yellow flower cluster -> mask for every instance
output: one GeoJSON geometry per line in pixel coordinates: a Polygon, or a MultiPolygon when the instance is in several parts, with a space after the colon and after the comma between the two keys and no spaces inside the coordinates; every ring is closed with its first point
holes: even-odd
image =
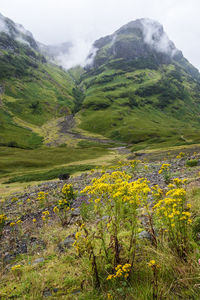
{"type": "Polygon", "coordinates": [[[42,219],[44,222],[48,220],[49,219],[49,215],[50,215],[49,211],[43,211],[42,214],[42,219]]]}
{"type": "Polygon", "coordinates": [[[155,198],[159,199],[163,194],[163,190],[161,188],[160,189],[158,185],[154,185],[152,188],[152,194],[155,198]]]}
{"type": "MultiPolygon", "coordinates": [[[[157,215],[161,217],[161,218],[168,219],[168,223],[171,227],[175,227],[175,223],[180,223],[180,221],[185,221],[189,224],[192,222],[190,218],[191,217],[191,213],[186,211],[184,211],[185,199],[186,193],[185,189],[181,188],[173,188],[166,193],[166,196],[171,196],[161,200],[160,200],[154,205],[153,210],[155,210],[157,215]]],[[[189,203],[187,207],[188,210],[191,206],[189,203]]]]}
{"type": "Polygon", "coordinates": [[[42,201],[44,201],[48,195],[48,193],[42,192],[43,191],[39,192],[37,196],[37,200],[42,201]]]}
{"type": "Polygon", "coordinates": [[[59,209],[56,205],[53,209],[53,212],[57,214],[58,212],[59,214],[59,209]]]}
{"type": "Polygon", "coordinates": [[[127,279],[128,275],[129,276],[131,269],[131,264],[126,264],[122,266],[120,263],[115,269],[116,270],[115,274],[112,274],[108,275],[107,280],[110,280],[114,278],[118,278],[122,277],[126,279],[127,279]]]}
{"type": "Polygon", "coordinates": [[[178,188],[179,187],[187,183],[187,179],[184,179],[182,180],[178,178],[174,178],[173,180],[174,186],[175,184],[178,188]]]}
{"type": "Polygon", "coordinates": [[[45,216],[49,216],[50,212],[49,214],[49,211],[44,211],[41,213],[45,216]]]}
{"type": "Polygon", "coordinates": [[[13,202],[17,202],[18,200],[18,198],[16,197],[14,197],[10,200],[13,202]]]}
{"type": "Polygon", "coordinates": [[[1,214],[0,217],[0,224],[4,224],[7,219],[7,216],[5,214],[1,214]]]}
{"type": "Polygon", "coordinates": [[[79,252],[79,245],[78,241],[82,234],[80,231],[77,231],[75,235],[75,243],[74,241],[73,245],[76,249],[78,254],[79,252]]]}
{"type": "Polygon", "coordinates": [[[184,157],[185,155],[185,153],[181,152],[175,157],[178,159],[180,159],[184,157]]]}
{"type": "Polygon", "coordinates": [[[108,300],[112,300],[113,298],[113,296],[109,293],[107,293],[107,298],[108,300]]]}
{"type": "Polygon", "coordinates": [[[20,270],[22,266],[19,264],[18,265],[12,266],[11,269],[12,271],[16,271],[20,270]]]}
{"type": "Polygon", "coordinates": [[[62,189],[62,193],[64,194],[68,193],[71,189],[72,188],[72,184],[65,184],[62,189]]]}
{"type": "Polygon", "coordinates": [[[20,220],[19,219],[16,223],[18,226],[18,224],[22,224],[23,222],[20,220]]]}
{"type": "Polygon", "coordinates": [[[58,205],[59,209],[64,209],[65,207],[69,207],[69,203],[68,200],[64,199],[62,199],[58,201],[58,205]]]}
{"type": "Polygon", "coordinates": [[[141,161],[139,160],[131,160],[129,163],[129,165],[133,168],[131,169],[135,169],[140,162],[141,164],[141,161]]]}
{"type": "Polygon", "coordinates": [[[75,197],[75,193],[73,187],[73,185],[71,184],[65,184],[62,189],[62,193],[63,193],[66,199],[71,200],[75,197]]]}
{"type": "Polygon", "coordinates": [[[148,264],[149,267],[153,269],[159,268],[160,267],[156,262],[155,260],[151,260],[148,264]]]}
{"type": "Polygon", "coordinates": [[[149,182],[144,177],[132,182],[129,181],[131,177],[124,172],[117,171],[112,173],[106,173],[100,179],[94,178],[92,181],[92,185],[87,186],[81,193],[87,193],[96,204],[102,203],[100,202],[105,199],[110,201],[120,199],[124,202],[131,204],[135,204],[139,205],[142,199],[146,197],[150,193],[149,182]]]}
{"type": "Polygon", "coordinates": [[[184,197],[186,196],[186,192],[185,189],[181,188],[175,188],[170,190],[165,194],[168,196],[170,195],[171,197],[178,198],[184,197]]]}
{"type": "Polygon", "coordinates": [[[169,171],[171,165],[169,164],[163,164],[160,169],[158,173],[161,174],[165,171],[169,171]]]}

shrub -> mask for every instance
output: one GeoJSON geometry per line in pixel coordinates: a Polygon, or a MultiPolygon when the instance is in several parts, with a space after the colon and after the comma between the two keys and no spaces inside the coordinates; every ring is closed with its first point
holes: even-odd
{"type": "Polygon", "coordinates": [[[175,251],[181,259],[186,259],[189,248],[189,228],[192,222],[191,217],[191,213],[189,212],[191,205],[186,203],[186,190],[182,187],[186,181],[177,178],[173,180],[173,184],[168,185],[169,189],[166,193],[165,197],[164,197],[155,204],[153,208],[158,223],[157,224],[158,228],[166,234],[168,238],[170,248],[175,251]]]}
{"type": "Polygon", "coordinates": [[[97,216],[98,222],[95,227],[91,225],[86,226],[82,223],[76,235],[75,246],[79,255],[85,254],[89,256],[92,265],[94,278],[97,286],[99,286],[100,282],[99,270],[103,264],[107,266],[107,270],[113,272],[115,268],[122,263],[129,264],[131,268],[127,274],[131,271],[134,261],[136,247],[138,220],[137,216],[139,207],[146,201],[150,190],[147,180],[142,178],[132,182],[129,181],[131,177],[124,172],[118,171],[109,174],[108,172],[98,179],[97,178],[93,179],[91,185],[86,187],[82,192],[88,194],[93,214],[97,216]],[[125,238],[121,233],[126,232],[125,238]]]}
{"type": "Polygon", "coordinates": [[[163,164],[160,169],[158,173],[163,175],[164,180],[166,184],[170,183],[171,178],[171,174],[170,169],[171,165],[169,164],[163,164]]]}
{"type": "Polygon", "coordinates": [[[92,96],[86,97],[83,103],[83,107],[86,108],[90,108],[94,110],[99,110],[104,109],[110,106],[111,105],[111,101],[107,98],[105,96],[101,96],[100,95],[96,96],[92,96]]]}
{"type": "Polygon", "coordinates": [[[186,166],[190,167],[194,167],[198,165],[198,160],[196,159],[191,159],[186,161],[186,166]]]}
{"type": "Polygon", "coordinates": [[[53,209],[53,212],[57,215],[60,220],[61,225],[64,226],[68,225],[71,219],[71,214],[74,209],[75,208],[71,208],[72,202],[76,197],[76,192],[75,192],[72,184],[65,184],[62,189],[62,196],[61,194],[62,199],[59,200],[57,206],[56,205],[53,209]]]}
{"type": "Polygon", "coordinates": [[[6,222],[7,218],[5,214],[0,214],[0,238],[2,233],[2,232],[5,225],[5,220],[6,222]]]}

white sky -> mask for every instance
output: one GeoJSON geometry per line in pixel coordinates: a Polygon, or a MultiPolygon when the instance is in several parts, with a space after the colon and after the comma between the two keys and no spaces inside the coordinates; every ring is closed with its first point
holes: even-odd
{"type": "Polygon", "coordinates": [[[151,18],[156,20],[163,24],[165,30],[169,37],[175,44],[178,49],[182,50],[185,57],[195,66],[200,69],[200,0],[0,0],[0,12],[5,16],[10,18],[14,21],[21,24],[27,29],[32,32],[34,36],[38,41],[49,44],[64,42],[72,39],[80,42],[80,45],[86,42],[87,44],[98,38],[112,33],[121,26],[132,20],[145,17],[151,18]]]}

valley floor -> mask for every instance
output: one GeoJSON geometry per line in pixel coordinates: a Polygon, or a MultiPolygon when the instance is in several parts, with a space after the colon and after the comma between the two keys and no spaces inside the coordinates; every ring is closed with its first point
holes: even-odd
{"type": "MultiPolygon", "coordinates": [[[[200,197],[200,163],[199,146],[191,146],[184,149],[173,149],[146,151],[134,154],[124,154],[124,148],[113,149],[110,154],[105,154],[100,157],[87,160],[87,164],[93,164],[99,167],[87,172],[74,174],[66,181],[51,180],[39,183],[33,182],[23,191],[19,189],[18,193],[5,195],[0,201],[0,240],[1,244],[0,255],[0,299],[7,299],[144,299],[199,299],[200,295],[199,287],[200,281],[199,273],[200,245],[199,239],[200,229],[199,225],[200,197]],[[149,194],[149,206],[145,201],[137,207],[138,224],[135,228],[136,247],[131,255],[127,247],[130,242],[129,237],[128,220],[129,215],[127,211],[124,220],[122,210],[118,216],[120,224],[118,235],[120,246],[118,264],[113,257],[115,253],[113,246],[112,211],[108,214],[108,195],[101,200],[104,205],[98,200],[98,188],[103,197],[105,191],[101,190],[101,185],[97,185],[91,195],[86,192],[80,193],[86,186],[90,189],[93,185],[104,177],[114,186],[108,192],[113,202],[120,201],[112,192],[120,182],[129,186],[141,183],[145,177],[152,194],[154,190],[161,195],[153,200],[149,194]],[[175,191],[186,190],[185,206],[191,207],[182,212],[190,214],[191,226],[188,222],[186,241],[189,246],[182,255],[174,249],[180,249],[181,243],[175,244],[171,249],[168,233],[163,234],[162,219],[157,218],[152,209],[154,203],[158,203],[170,189],[175,191]],[[99,226],[105,226],[105,245],[100,243],[101,230],[99,226]],[[154,237],[148,223],[148,216],[149,212],[156,232],[154,237]],[[115,268],[128,276],[114,278],[115,268]],[[159,172],[165,164],[169,166],[169,173],[159,172]],[[108,263],[103,249],[107,249],[108,253],[108,263]],[[120,176],[116,183],[112,176],[120,176]],[[182,183],[187,177],[187,185],[182,183]],[[119,178],[126,178],[126,180],[121,182],[119,178]],[[131,266],[125,268],[125,263],[131,266]]],[[[12,192],[20,183],[8,183],[3,191],[7,189],[12,192]]],[[[168,228],[173,234],[177,234],[176,222],[173,229],[164,224],[164,229],[168,228]]],[[[137,196],[144,200],[146,196],[143,192],[137,196]]],[[[139,184],[136,191],[140,189],[139,184]]],[[[25,185],[21,183],[21,188],[25,185]]]]}

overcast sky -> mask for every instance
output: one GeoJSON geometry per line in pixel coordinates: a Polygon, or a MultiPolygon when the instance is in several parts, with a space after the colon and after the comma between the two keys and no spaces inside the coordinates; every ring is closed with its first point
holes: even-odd
{"type": "Polygon", "coordinates": [[[91,42],[98,38],[112,33],[121,26],[132,20],[146,17],[154,19],[162,23],[169,37],[175,44],[178,49],[182,50],[185,57],[195,66],[200,69],[200,20],[199,16],[200,8],[200,0],[0,0],[0,12],[5,16],[10,18],[16,22],[22,24],[26,29],[30,30],[38,41],[49,44],[64,42],[72,39],[77,41],[84,48],[83,51],[87,51],[91,42]]]}

